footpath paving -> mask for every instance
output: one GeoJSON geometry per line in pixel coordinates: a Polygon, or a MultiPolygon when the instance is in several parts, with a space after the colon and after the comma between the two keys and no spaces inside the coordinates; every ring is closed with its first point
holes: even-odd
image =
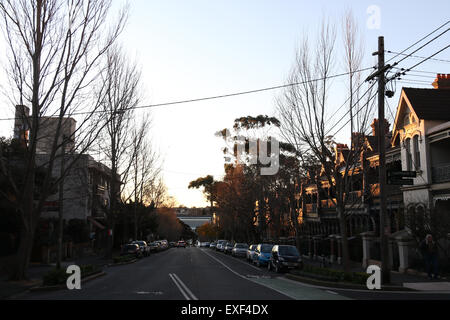
{"type": "MultiPolygon", "coordinates": [[[[416,290],[423,291],[450,291],[450,279],[443,277],[436,279],[429,279],[426,273],[415,272],[415,274],[403,273],[392,271],[391,274],[391,285],[395,286],[399,286],[416,290]]],[[[329,263],[326,261],[315,260],[309,259],[304,256],[304,263],[310,265],[318,267],[324,267],[337,270],[343,270],[343,266],[339,264],[335,263],[329,263]]],[[[351,264],[351,272],[365,272],[367,271],[361,267],[363,266],[356,264],[351,264]]]]}
{"type": "MultiPolygon", "coordinates": [[[[8,281],[8,274],[0,274],[0,299],[4,299],[28,290],[33,287],[41,285],[43,276],[51,270],[55,268],[56,264],[55,263],[49,264],[42,264],[32,263],[28,270],[28,276],[29,280],[19,281],[8,281]]],[[[86,256],[70,261],[63,261],[61,265],[65,268],[70,265],[96,265],[102,267],[111,263],[112,263],[112,260],[108,260],[96,255],[86,255],[86,256]]]]}

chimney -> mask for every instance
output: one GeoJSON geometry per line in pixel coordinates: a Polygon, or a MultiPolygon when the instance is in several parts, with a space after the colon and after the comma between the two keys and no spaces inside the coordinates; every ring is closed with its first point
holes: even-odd
{"type": "MultiPolygon", "coordinates": [[[[378,136],[378,119],[374,119],[374,120],[371,125],[372,129],[372,135],[374,136],[378,136]]],[[[385,118],[385,135],[389,134],[390,124],[385,118]]]]}
{"type": "Polygon", "coordinates": [[[432,84],[435,89],[450,89],[450,74],[437,74],[437,78],[435,80],[432,84]]]}
{"type": "Polygon", "coordinates": [[[23,105],[16,105],[15,113],[14,134],[14,138],[20,141],[21,142],[26,144],[26,143],[28,139],[28,131],[29,131],[27,118],[29,117],[29,113],[30,109],[27,107],[23,105]]]}

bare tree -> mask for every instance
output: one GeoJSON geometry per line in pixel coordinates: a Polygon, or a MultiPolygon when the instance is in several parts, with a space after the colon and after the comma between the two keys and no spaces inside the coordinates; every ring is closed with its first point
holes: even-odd
{"type": "Polygon", "coordinates": [[[149,197],[147,190],[155,187],[156,181],[160,178],[161,172],[161,165],[159,156],[157,152],[153,150],[153,146],[149,138],[149,130],[151,126],[150,118],[147,116],[142,119],[140,126],[135,125],[132,134],[132,146],[131,150],[133,178],[132,177],[133,186],[133,190],[129,195],[128,200],[132,197],[134,198],[134,229],[135,238],[137,239],[139,221],[142,217],[138,215],[137,208],[139,204],[141,207],[145,205],[151,205],[155,206],[155,201],[149,197]]]}
{"type": "Polygon", "coordinates": [[[99,141],[99,148],[105,156],[110,167],[111,173],[109,179],[109,197],[110,201],[107,216],[107,226],[109,230],[106,251],[106,257],[111,258],[113,247],[113,236],[112,232],[117,214],[121,191],[126,185],[129,180],[129,175],[131,168],[132,160],[135,156],[134,151],[130,152],[133,146],[133,140],[132,129],[134,122],[135,107],[139,104],[141,98],[140,93],[140,72],[135,63],[128,61],[122,49],[118,46],[112,46],[107,52],[107,66],[101,76],[102,80],[105,84],[105,95],[101,90],[97,93],[102,99],[101,103],[103,112],[107,115],[105,128],[99,141]]]}
{"type": "MultiPolygon", "coordinates": [[[[90,95],[89,87],[97,81],[103,55],[116,40],[123,29],[127,14],[125,10],[121,11],[116,23],[111,25],[107,22],[110,12],[111,0],[88,1],[28,0],[0,0],[1,27],[8,47],[7,59],[8,63],[7,72],[11,85],[10,101],[18,105],[29,104],[31,108],[31,115],[23,113],[15,116],[22,119],[24,126],[21,135],[27,138],[24,165],[23,181],[18,182],[11,176],[7,177],[16,197],[15,206],[22,222],[21,238],[12,279],[25,279],[29,262],[36,226],[46,199],[54,182],[52,176],[54,162],[59,154],[58,150],[65,141],[63,137],[65,123],[70,116],[79,116],[78,129],[65,139],[73,140],[77,136],[79,154],[86,150],[98,134],[98,130],[85,130],[99,105],[94,97],[90,95]],[[48,154],[46,158],[46,172],[38,200],[35,196],[36,165],[37,161],[36,149],[48,116],[56,118],[56,124],[48,138],[48,154]]],[[[8,171],[2,163],[2,174],[8,175],[8,171]]],[[[71,164],[66,162],[65,171],[70,170],[71,164]]]]}
{"type": "MultiPolygon", "coordinates": [[[[335,105],[328,99],[332,86],[332,76],[335,71],[335,47],[336,37],[335,26],[329,22],[323,21],[314,52],[310,48],[310,42],[306,37],[297,53],[295,63],[288,79],[289,83],[299,83],[298,85],[288,87],[277,102],[277,107],[281,124],[280,130],[283,137],[298,150],[301,162],[306,166],[310,165],[311,161],[319,164],[321,168],[317,174],[325,177],[329,185],[334,187],[335,195],[331,198],[336,208],[342,239],[342,259],[345,269],[349,270],[349,253],[347,237],[347,217],[346,206],[349,202],[349,194],[353,177],[352,170],[359,160],[361,151],[363,146],[360,139],[356,139],[346,156],[343,162],[337,161],[334,149],[333,134],[333,125],[328,121],[335,105]]],[[[367,123],[370,112],[369,99],[365,102],[361,102],[364,95],[357,97],[355,87],[359,88],[358,77],[354,75],[359,71],[362,53],[358,51],[356,28],[351,16],[347,14],[345,18],[344,36],[345,58],[346,70],[349,74],[350,90],[349,108],[351,127],[351,133],[356,132],[363,134],[367,129],[367,123]],[[358,109],[357,114],[361,113],[357,122],[358,127],[354,126],[353,119],[355,115],[352,108],[358,109]]]]}

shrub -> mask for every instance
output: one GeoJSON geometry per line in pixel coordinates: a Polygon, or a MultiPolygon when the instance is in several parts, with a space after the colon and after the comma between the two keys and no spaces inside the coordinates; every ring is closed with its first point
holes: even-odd
{"type": "Polygon", "coordinates": [[[354,272],[348,272],[326,268],[317,267],[305,264],[301,271],[293,271],[294,274],[304,275],[309,276],[308,275],[316,275],[323,276],[324,280],[340,282],[346,282],[358,284],[365,284],[367,280],[370,275],[366,273],[354,272]]]}
{"type": "Polygon", "coordinates": [[[46,286],[53,286],[65,283],[66,282],[68,277],[70,275],[66,273],[66,269],[64,268],[60,268],[62,269],[54,269],[45,274],[43,278],[43,285],[46,286]]]}
{"type": "MultiPolygon", "coordinates": [[[[43,285],[46,286],[53,286],[63,284],[65,284],[70,274],[66,273],[66,268],[56,269],[56,268],[51,270],[43,276],[43,285]]],[[[81,276],[82,278],[88,276],[92,274],[100,271],[99,267],[95,265],[82,265],[80,266],[81,276]]]]}
{"type": "Polygon", "coordinates": [[[123,263],[131,261],[135,259],[136,257],[133,255],[127,255],[123,256],[117,256],[113,258],[113,262],[116,263],[123,263]]]}

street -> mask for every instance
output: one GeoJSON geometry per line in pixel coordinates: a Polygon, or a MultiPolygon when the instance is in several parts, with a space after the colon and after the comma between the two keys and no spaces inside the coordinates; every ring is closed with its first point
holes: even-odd
{"type": "Polygon", "coordinates": [[[371,292],[358,290],[321,288],[285,279],[283,275],[270,272],[265,268],[258,268],[248,263],[243,258],[236,258],[208,249],[193,247],[186,248],[172,248],[163,252],[155,254],[131,264],[106,268],[106,275],[97,279],[82,284],[81,290],[62,290],[47,292],[29,292],[12,297],[12,299],[41,300],[123,300],[250,300],[339,300],[360,299],[369,300],[380,299],[385,300],[400,299],[405,300],[422,299],[450,299],[450,293],[392,292],[371,292]]]}

